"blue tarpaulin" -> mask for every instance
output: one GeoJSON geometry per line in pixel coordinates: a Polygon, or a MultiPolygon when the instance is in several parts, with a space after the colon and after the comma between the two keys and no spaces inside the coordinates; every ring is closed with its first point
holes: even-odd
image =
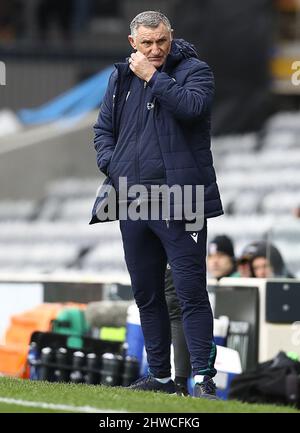
{"type": "Polygon", "coordinates": [[[114,68],[111,66],[88,79],[51,101],[35,109],[22,109],[17,113],[22,123],[27,125],[40,124],[74,117],[82,115],[100,106],[101,103],[106,90],[109,78],[114,68]]]}

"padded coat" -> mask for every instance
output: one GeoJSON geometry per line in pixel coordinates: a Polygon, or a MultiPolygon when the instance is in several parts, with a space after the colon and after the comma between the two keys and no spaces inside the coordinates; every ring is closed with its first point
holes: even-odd
{"type": "MultiPolygon", "coordinates": [[[[99,168],[107,177],[104,184],[113,185],[118,193],[118,180],[120,176],[126,176],[128,185],[141,184],[148,188],[152,185],[190,185],[194,188],[198,185],[204,185],[204,216],[208,218],[224,214],[216,179],[211,150],[210,132],[211,120],[211,108],[214,92],[214,80],[212,72],[208,65],[199,59],[193,46],[184,40],[172,40],[171,50],[161,70],[157,70],[147,84],[133,74],[129,67],[128,62],[116,64],[116,69],[111,75],[106,93],[94,128],[95,132],[94,146],[97,153],[97,163],[99,168]]],[[[97,217],[97,210],[103,200],[100,190],[93,208],[91,224],[100,221],[97,217]]],[[[192,200],[196,200],[196,195],[193,190],[192,200]]],[[[170,205],[176,206],[176,202],[170,205]]]]}

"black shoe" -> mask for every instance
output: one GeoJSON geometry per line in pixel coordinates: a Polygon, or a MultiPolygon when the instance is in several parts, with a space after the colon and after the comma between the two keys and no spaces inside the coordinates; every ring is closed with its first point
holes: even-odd
{"type": "Polygon", "coordinates": [[[165,384],[158,381],[153,377],[153,376],[149,375],[147,376],[139,379],[135,382],[126,388],[133,390],[144,391],[148,391],[161,392],[169,394],[175,394],[175,386],[173,380],[171,380],[165,384]]]}
{"type": "Polygon", "coordinates": [[[218,400],[218,397],[216,395],[216,386],[214,382],[211,378],[204,378],[204,381],[201,383],[196,383],[194,387],[194,389],[193,396],[197,398],[203,398],[215,400],[218,400]]]}
{"type": "Polygon", "coordinates": [[[175,390],[177,395],[182,396],[189,396],[189,394],[187,384],[187,378],[177,376],[174,381],[175,385],[175,390]]]}

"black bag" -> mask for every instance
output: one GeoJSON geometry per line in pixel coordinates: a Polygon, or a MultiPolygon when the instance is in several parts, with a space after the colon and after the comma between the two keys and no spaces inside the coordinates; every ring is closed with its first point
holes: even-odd
{"type": "Polygon", "coordinates": [[[245,372],[233,378],[230,387],[228,399],[235,399],[251,403],[270,403],[288,405],[294,405],[300,409],[300,362],[291,359],[283,352],[279,352],[277,356],[273,359],[264,363],[259,364],[256,370],[245,372]]]}

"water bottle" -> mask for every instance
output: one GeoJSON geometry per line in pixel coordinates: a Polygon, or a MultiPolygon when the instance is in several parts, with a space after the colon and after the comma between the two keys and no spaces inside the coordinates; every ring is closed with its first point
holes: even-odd
{"type": "Polygon", "coordinates": [[[139,378],[140,366],[138,359],[134,357],[128,356],[126,356],[125,359],[124,364],[124,368],[122,378],[122,386],[126,387],[130,385],[139,378]]]}
{"type": "Polygon", "coordinates": [[[73,370],[70,375],[70,381],[74,383],[84,383],[84,376],[82,372],[82,368],[84,367],[85,359],[85,355],[82,351],[77,351],[73,353],[73,360],[72,364],[73,370]]]}
{"type": "Polygon", "coordinates": [[[43,347],[41,351],[41,358],[40,362],[41,362],[39,374],[39,379],[41,380],[50,381],[54,381],[54,360],[55,362],[54,355],[55,355],[53,350],[49,347],[43,347]]]}
{"type": "Polygon", "coordinates": [[[36,342],[31,342],[29,347],[28,356],[27,361],[28,359],[29,369],[29,376],[30,380],[38,380],[39,378],[39,363],[40,365],[39,358],[39,353],[38,349],[37,344],[36,342]]]}
{"type": "Polygon", "coordinates": [[[122,381],[121,373],[123,366],[123,358],[119,355],[115,355],[111,353],[106,353],[102,355],[101,381],[101,384],[108,386],[117,386],[121,385],[122,381]]]}
{"type": "Polygon", "coordinates": [[[54,375],[55,381],[60,382],[68,382],[70,374],[69,375],[68,364],[69,358],[67,349],[63,347],[60,347],[56,352],[56,368],[54,372],[54,375]]]}
{"type": "Polygon", "coordinates": [[[86,357],[86,368],[87,372],[85,376],[85,383],[88,384],[99,384],[100,380],[100,372],[99,365],[98,365],[100,360],[99,359],[96,355],[95,353],[88,353],[86,357]]]}

